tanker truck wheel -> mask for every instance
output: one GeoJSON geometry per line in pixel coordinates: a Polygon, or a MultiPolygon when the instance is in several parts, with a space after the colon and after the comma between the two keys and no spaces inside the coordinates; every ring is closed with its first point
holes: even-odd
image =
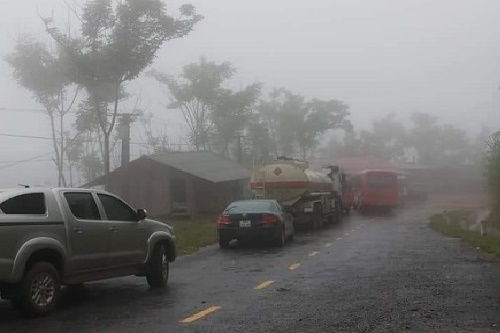
{"type": "Polygon", "coordinates": [[[319,204],[315,204],[313,208],[313,217],[312,215],[313,223],[313,230],[317,230],[321,229],[323,224],[322,215],[322,206],[319,204]]]}

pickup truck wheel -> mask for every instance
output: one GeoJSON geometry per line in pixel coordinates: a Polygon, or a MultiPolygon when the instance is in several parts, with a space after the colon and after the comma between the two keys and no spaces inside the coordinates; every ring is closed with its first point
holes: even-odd
{"type": "Polygon", "coordinates": [[[146,276],[147,281],[150,287],[155,288],[164,288],[167,284],[169,276],[169,265],[166,247],[164,244],[161,244],[156,246],[149,264],[148,274],[146,276]]]}
{"type": "Polygon", "coordinates": [[[34,317],[41,316],[53,311],[60,299],[61,283],[59,273],[51,263],[45,262],[40,262],[33,265],[26,273],[20,286],[20,292],[19,296],[11,301],[12,305],[18,310],[28,317],[34,317]]]}

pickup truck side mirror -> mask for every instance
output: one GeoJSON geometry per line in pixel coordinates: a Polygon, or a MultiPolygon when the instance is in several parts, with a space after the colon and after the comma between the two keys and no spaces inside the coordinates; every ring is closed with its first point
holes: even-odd
{"type": "Polygon", "coordinates": [[[146,217],[147,219],[147,213],[145,209],[137,209],[137,220],[140,221],[145,219],[146,217]]]}

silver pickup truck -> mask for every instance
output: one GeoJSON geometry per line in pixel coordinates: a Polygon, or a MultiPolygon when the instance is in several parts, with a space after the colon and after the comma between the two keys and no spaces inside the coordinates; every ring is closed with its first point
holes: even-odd
{"type": "Polygon", "coordinates": [[[0,291],[2,299],[8,299],[15,308],[29,316],[37,316],[46,314],[55,308],[60,297],[61,285],[78,286],[86,282],[130,275],[146,276],[148,284],[154,288],[161,288],[167,284],[169,273],[169,263],[176,259],[175,237],[172,228],[166,224],[147,219],[145,209],[134,210],[119,198],[107,192],[95,190],[58,188],[51,189],[23,188],[0,191],[0,291]]]}

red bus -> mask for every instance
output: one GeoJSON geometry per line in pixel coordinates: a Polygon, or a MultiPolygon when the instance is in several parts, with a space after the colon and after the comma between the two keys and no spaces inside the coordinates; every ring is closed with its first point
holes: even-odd
{"type": "Polygon", "coordinates": [[[390,170],[380,170],[370,169],[351,175],[351,179],[353,191],[353,205],[355,209],[365,210],[371,208],[381,208],[389,211],[399,206],[399,190],[398,173],[390,170]]]}

